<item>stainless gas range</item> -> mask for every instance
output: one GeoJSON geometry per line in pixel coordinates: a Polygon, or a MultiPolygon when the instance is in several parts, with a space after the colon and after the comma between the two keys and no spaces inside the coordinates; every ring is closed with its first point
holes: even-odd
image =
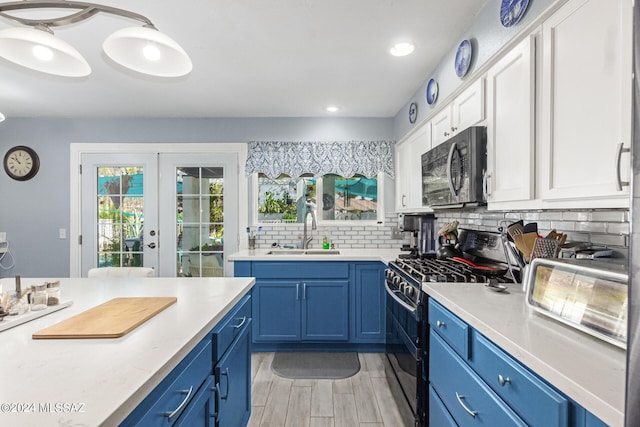
{"type": "Polygon", "coordinates": [[[435,253],[415,258],[403,258],[390,262],[385,272],[385,285],[387,296],[387,355],[389,363],[386,373],[395,399],[405,417],[405,424],[423,427],[428,425],[428,398],[427,394],[428,376],[428,341],[427,296],[422,290],[422,284],[430,282],[442,282],[453,283],[468,282],[494,286],[519,280],[519,271],[509,264],[501,233],[464,229],[460,229],[459,240],[461,255],[460,259],[437,259],[435,253]],[[486,265],[492,265],[491,269],[487,270],[486,265]]]}

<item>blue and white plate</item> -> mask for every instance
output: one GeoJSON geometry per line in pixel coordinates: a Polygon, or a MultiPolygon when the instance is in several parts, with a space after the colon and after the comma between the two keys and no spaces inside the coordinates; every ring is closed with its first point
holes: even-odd
{"type": "Polygon", "coordinates": [[[472,47],[468,39],[461,42],[458,48],[455,59],[455,72],[459,78],[463,78],[468,72],[472,57],[472,47]]]}
{"type": "Polygon", "coordinates": [[[529,0],[502,0],[500,12],[500,16],[501,22],[504,27],[509,27],[516,24],[523,16],[528,6],[529,0]]]}
{"type": "Polygon", "coordinates": [[[429,105],[434,105],[432,104],[436,101],[438,94],[438,86],[437,82],[433,79],[430,79],[427,85],[426,92],[426,98],[429,105]]]}

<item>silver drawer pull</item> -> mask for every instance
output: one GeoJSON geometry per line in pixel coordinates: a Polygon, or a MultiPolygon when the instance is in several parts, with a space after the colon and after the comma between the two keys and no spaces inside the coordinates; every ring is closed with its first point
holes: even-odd
{"type": "Polygon", "coordinates": [[[503,377],[503,376],[499,374],[498,377],[498,381],[499,385],[504,387],[506,384],[510,384],[511,382],[510,378],[508,377],[503,377]]]}
{"type": "Polygon", "coordinates": [[[438,320],[436,323],[436,326],[439,328],[446,326],[446,323],[442,321],[438,320]]]}
{"type": "Polygon", "coordinates": [[[220,377],[221,379],[224,374],[227,378],[227,388],[226,393],[223,397],[221,393],[220,398],[223,400],[227,400],[228,396],[229,396],[231,379],[230,380],[229,369],[227,368],[226,367],[225,371],[220,373],[220,377]]]}
{"type": "Polygon", "coordinates": [[[238,329],[242,327],[246,322],[247,318],[248,317],[244,316],[241,318],[237,318],[241,320],[241,323],[233,326],[234,329],[238,329]]]}
{"type": "Polygon", "coordinates": [[[191,385],[189,390],[183,390],[179,391],[179,393],[184,394],[186,394],[186,396],[182,402],[180,404],[174,411],[170,412],[164,412],[162,415],[167,417],[169,421],[170,420],[179,412],[180,412],[187,403],[188,402],[193,390],[193,385],[192,387],[191,385]]]}
{"type": "Polygon", "coordinates": [[[467,413],[474,418],[475,418],[478,412],[470,410],[464,403],[462,400],[463,399],[466,397],[462,395],[459,395],[456,391],[455,393],[456,397],[458,401],[458,402],[467,413]]]}

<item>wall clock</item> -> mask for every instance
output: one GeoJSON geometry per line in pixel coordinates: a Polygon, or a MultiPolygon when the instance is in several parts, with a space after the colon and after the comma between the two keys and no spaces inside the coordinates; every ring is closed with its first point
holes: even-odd
{"type": "Polygon", "coordinates": [[[4,157],[3,163],[4,169],[8,176],[15,180],[24,181],[31,179],[36,175],[39,169],[40,163],[38,155],[32,148],[25,146],[15,146],[8,150],[4,157]]]}
{"type": "Polygon", "coordinates": [[[417,103],[413,102],[412,102],[409,107],[409,122],[412,124],[416,122],[417,116],[417,103]]]}

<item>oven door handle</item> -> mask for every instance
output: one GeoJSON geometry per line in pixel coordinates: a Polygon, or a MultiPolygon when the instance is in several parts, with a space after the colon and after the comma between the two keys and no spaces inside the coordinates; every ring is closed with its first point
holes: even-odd
{"type": "Polygon", "coordinates": [[[388,294],[397,302],[404,308],[408,311],[415,317],[416,315],[416,308],[408,304],[400,299],[396,294],[396,292],[390,289],[386,281],[385,282],[385,289],[388,294]]]}

